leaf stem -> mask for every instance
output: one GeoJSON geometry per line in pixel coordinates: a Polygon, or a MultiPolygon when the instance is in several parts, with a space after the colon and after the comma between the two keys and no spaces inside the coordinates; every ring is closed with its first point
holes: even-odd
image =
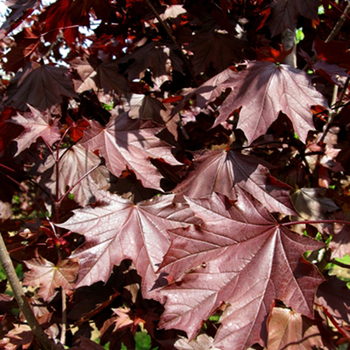
{"type": "Polygon", "coordinates": [[[289,226],[301,224],[310,224],[327,223],[337,223],[346,225],[350,225],[350,223],[349,221],[339,220],[306,220],[304,221],[292,221],[290,222],[280,223],[281,226],[289,226]]]}
{"type": "Polygon", "coordinates": [[[60,199],[59,198],[58,204],[60,204],[72,190],[75,187],[86,177],[101,165],[99,164],[95,166],[86,173],[72,185],[60,199]]]}
{"type": "Polygon", "coordinates": [[[26,320],[34,335],[43,347],[43,349],[48,350],[61,350],[64,348],[59,345],[54,343],[43,330],[40,325],[34,314],[24,293],[21,285],[16,273],[4,241],[0,233],[0,261],[8,279],[15,297],[20,308],[26,320]]]}

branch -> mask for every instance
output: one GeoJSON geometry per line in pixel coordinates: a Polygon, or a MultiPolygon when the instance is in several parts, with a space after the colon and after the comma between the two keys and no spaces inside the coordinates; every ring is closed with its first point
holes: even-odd
{"type": "MultiPolygon", "coordinates": [[[[347,18],[349,13],[350,13],[350,2],[349,2],[345,9],[343,13],[329,35],[328,36],[325,41],[325,43],[327,43],[334,39],[336,37],[347,18]]],[[[315,62],[317,58],[317,56],[315,55],[311,58],[311,62],[315,62]]],[[[303,69],[303,71],[307,71],[309,67],[309,66],[307,63],[303,69]]]]}
{"type": "Polygon", "coordinates": [[[64,348],[59,345],[54,343],[43,330],[35,317],[27,299],[24,293],[21,285],[14,268],[8,252],[1,234],[0,235],[0,260],[3,268],[6,274],[19,307],[23,314],[26,320],[34,335],[40,343],[45,350],[61,350],[64,348]]]}
{"type": "Polygon", "coordinates": [[[334,259],[333,259],[329,262],[343,268],[348,269],[350,269],[350,265],[346,264],[343,263],[334,259]]]}
{"type": "Polygon", "coordinates": [[[194,73],[192,66],[188,58],[189,57],[186,57],[181,48],[172,34],[172,33],[168,25],[162,20],[154,6],[151,4],[150,0],[145,0],[145,1],[147,5],[151,10],[157,19],[164,29],[171,40],[179,51],[182,59],[195,84],[199,87],[199,84],[194,73]]]}
{"type": "Polygon", "coordinates": [[[282,226],[290,226],[304,224],[310,224],[329,223],[337,223],[345,225],[350,225],[350,221],[340,220],[330,220],[324,219],[326,220],[312,220],[298,221],[294,221],[282,223],[279,224],[282,226]]]}
{"type": "Polygon", "coordinates": [[[338,21],[327,38],[325,42],[326,43],[327,43],[335,38],[348,17],[348,15],[350,12],[350,2],[349,2],[345,9],[343,13],[340,17],[338,21]]]}

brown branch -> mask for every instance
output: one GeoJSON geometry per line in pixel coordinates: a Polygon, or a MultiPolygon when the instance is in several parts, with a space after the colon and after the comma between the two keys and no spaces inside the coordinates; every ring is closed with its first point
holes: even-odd
{"type": "Polygon", "coordinates": [[[335,38],[339,32],[341,28],[345,22],[350,12],[350,3],[348,3],[343,13],[340,17],[338,21],[327,38],[325,42],[326,43],[327,43],[335,38]]]}
{"type": "MultiPolygon", "coordinates": [[[[331,32],[328,36],[325,41],[325,43],[327,43],[334,39],[336,37],[348,16],[348,15],[350,12],[350,2],[349,2],[345,9],[343,13],[336,24],[333,28],[331,32]]],[[[315,62],[317,58],[317,56],[315,55],[311,58],[311,62],[315,62]]],[[[309,66],[307,63],[303,69],[303,71],[307,71],[309,67],[309,66]]]]}
{"type": "Polygon", "coordinates": [[[145,1],[147,5],[151,10],[155,16],[166,32],[170,39],[174,44],[178,50],[181,56],[181,58],[184,63],[196,86],[200,86],[197,80],[191,64],[187,56],[184,54],[182,49],[172,34],[171,30],[167,23],[166,23],[162,20],[154,6],[151,4],[150,0],[145,0],[145,1]]]}
{"type": "Polygon", "coordinates": [[[11,287],[20,309],[22,312],[26,320],[34,335],[40,343],[45,350],[61,350],[64,348],[59,345],[54,343],[43,330],[35,317],[27,299],[24,293],[20,282],[17,276],[5,244],[1,234],[0,235],[0,260],[3,268],[9,281],[11,287]]]}
{"type": "Polygon", "coordinates": [[[338,266],[346,269],[350,269],[350,265],[346,264],[343,263],[334,259],[333,258],[330,262],[333,264],[337,265],[338,266]]]}

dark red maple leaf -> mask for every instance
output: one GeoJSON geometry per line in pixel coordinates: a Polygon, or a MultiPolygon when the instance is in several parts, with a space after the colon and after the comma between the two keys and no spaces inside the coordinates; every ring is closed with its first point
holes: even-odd
{"type": "Polygon", "coordinates": [[[21,153],[25,149],[27,148],[33,143],[40,137],[49,145],[53,145],[57,141],[60,139],[60,127],[59,120],[52,117],[50,113],[46,111],[41,111],[32,107],[28,105],[30,112],[14,116],[8,121],[24,127],[24,131],[13,141],[17,142],[17,154],[21,153]]]}
{"type": "Polygon", "coordinates": [[[220,72],[235,62],[240,62],[242,58],[242,50],[244,47],[244,43],[232,35],[224,31],[216,31],[213,33],[202,33],[195,35],[189,43],[185,46],[186,50],[193,52],[192,63],[196,75],[202,72],[206,72],[212,63],[215,70],[220,72]]]}
{"type": "MultiPolygon", "coordinates": [[[[41,177],[39,184],[51,194],[60,198],[66,194],[66,190],[74,186],[70,193],[74,195],[75,201],[83,207],[92,201],[94,197],[93,190],[100,189],[108,189],[108,183],[104,173],[109,173],[105,167],[97,167],[102,162],[100,158],[80,145],[75,145],[68,149],[63,147],[58,154],[62,157],[57,170],[53,171],[56,163],[52,155],[48,156],[43,164],[39,166],[38,171],[41,177]],[[84,177],[92,168],[97,168],[88,175],[84,177]],[[58,192],[56,185],[59,181],[58,192]]],[[[52,204],[52,200],[44,193],[39,197],[43,197],[49,209],[52,204]]]]}
{"type": "Polygon", "coordinates": [[[334,230],[334,234],[332,240],[329,244],[329,246],[332,252],[332,258],[342,258],[348,254],[349,254],[350,250],[350,229],[349,225],[343,225],[335,224],[334,230]]]}
{"type": "Polygon", "coordinates": [[[43,65],[33,70],[27,75],[18,81],[14,81],[7,90],[4,104],[23,110],[27,110],[27,103],[42,110],[50,109],[53,105],[59,104],[63,101],[62,96],[71,97],[77,97],[77,96],[73,88],[73,84],[68,75],[68,69],[63,67],[56,67],[49,65],[43,65]]]}
{"type": "Polygon", "coordinates": [[[272,36],[279,34],[286,29],[294,30],[296,27],[298,16],[301,15],[310,19],[318,19],[318,12],[319,0],[311,0],[307,1],[299,0],[276,0],[271,3],[272,12],[269,19],[268,24],[272,36]]]}
{"type": "Polygon", "coordinates": [[[140,202],[136,205],[120,196],[101,191],[95,194],[97,200],[104,205],[94,208],[85,208],[74,211],[75,215],[66,222],[57,226],[79,233],[84,234],[86,241],[83,246],[79,247],[72,257],[79,257],[79,278],[76,286],[90,285],[98,281],[107,281],[112,271],[114,265],[118,265],[125,259],[131,259],[137,269],[139,275],[144,278],[148,275],[153,276],[170,244],[166,231],[168,229],[201,222],[201,220],[194,217],[187,205],[176,205],[173,201],[174,195],[156,197],[151,200],[140,202]]]}
{"type": "Polygon", "coordinates": [[[84,119],[79,119],[78,121],[74,121],[69,115],[66,119],[66,121],[69,127],[68,128],[68,134],[74,142],[76,142],[82,138],[84,134],[84,130],[91,126],[88,120],[84,119]]]}
{"type": "Polygon", "coordinates": [[[248,192],[262,203],[270,212],[281,212],[287,214],[295,215],[296,211],[294,209],[289,195],[290,187],[271,176],[268,169],[271,165],[254,156],[243,155],[239,151],[229,150],[218,150],[216,151],[209,151],[195,158],[193,172],[173,190],[176,193],[181,193],[193,198],[209,197],[214,192],[220,193],[227,196],[232,200],[236,200],[236,187],[240,187],[248,192]]]}
{"type": "Polygon", "coordinates": [[[105,348],[103,347],[94,341],[91,340],[87,338],[81,336],[80,338],[81,340],[79,346],[77,346],[71,347],[71,350],[102,350],[105,348]]]}
{"type": "Polygon", "coordinates": [[[197,95],[197,103],[199,107],[204,107],[206,103],[213,101],[220,95],[223,90],[230,88],[232,90],[220,107],[220,115],[215,121],[213,127],[227,120],[233,112],[241,107],[237,128],[242,129],[250,143],[259,136],[263,135],[278,116],[281,110],[291,119],[295,131],[302,140],[306,139],[308,131],[313,128],[311,105],[322,105],[327,107],[327,101],[311,84],[310,80],[306,73],[290,66],[282,64],[278,65],[270,62],[249,62],[245,69],[237,73],[229,68],[207,81],[191,94],[197,95]]]}
{"type": "Polygon", "coordinates": [[[295,311],[313,318],[313,301],[315,290],[322,280],[315,267],[301,257],[306,250],[313,250],[323,247],[322,243],[292,232],[275,221],[262,205],[240,190],[235,206],[231,206],[225,199],[215,194],[209,199],[186,199],[196,216],[204,220],[205,224],[200,227],[195,226],[169,231],[172,242],[169,250],[165,256],[159,272],[167,273],[174,278],[174,282],[160,291],[161,295],[166,297],[165,311],[162,316],[159,326],[167,329],[172,328],[183,329],[191,339],[197,334],[203,320],[207,319],[223,302],[228,304],[220,320],[221,325],[215,337],[214,346],[224,349],[245,349],[254,343],[266,341],[266,331],[264,322],[275,299],[281,300],[295,311]]]}
{"type": "Polygon", "coordinates": [[[331,276],[328,280],[322,283],[318,288],[315,301],[316,305],[321,306],[326,308],[332,317],[334,317],[341,324],[343,319],[346,323],[350,323],[350,291],[347,286],[346,282],[342,281],[336,277],[331,276]]]}
{"type": "Polygon", "coordinates": [[[62,30],[63,35],[68,44],[72,44],[75,40],[78,34],[78,28],[74,26],[70,17],[69,14],[72,3],[72,0],[62,0],[53,3],[42,13],[40,18],[45,24],[44,30],[45,32],[45,39],[48,41],[54,41],[56,37],[60,32],[62,30]]]}
{"type": "Polygon", "coordinates": [[[81,80],[74,80],[76,91],[79,93],[90,89],[94,90],[101,102],[108,103],[113,100],[116,94],[125,94],[129,89],[129,85],[126,79],[122,75],[118,73],[119,67],[117,61],[112,61],[103,63],[93,59],[79,57],[70,62],[71,66],[76,69],[81,80]]]}
{"type": "Polygon", "coordinates": [[[14,37],[16,44],[6,55],[7,62],[3,67],[5,71],[10,72],[17,72],[17,70],[23,66],[25,60],[30,58],[30,56],[36,49],[40,42],[40,31],[38,23],[36,23],[31,27],[25,28],[19,33],[14,37]]]}
{"type": "Polygon", "coordinates": [[[123,106],[123,111],[127,111],[128,115],[131,119],[135,119],[152,120],[158,124],[163,125],[165,121],[168,117],[170,113],[170,109],[166,107],[163,103],[154,97],[149,95],[141,94],[137,94],[135,93],[127,98],[127,102],[123,106]]]}
{"type": "Polygon", "coordinates": [[[312,69],[316,71],[321,75],[330,81],[335,84],[340,84],[339,77],[347,77],[349,76],[346,71],[346,70],[335,64],[330,63],[321,58],[319,58],[315,61],[313,61],[309,55],[303,50],[299,49],[301,55],[306,61],[310,67],[312,69]]]}
{"type": "Polygon", "coordinates": [[[28,286],[40,286],[40,290],[39,295],[46,301],[51,300],[55,295],[57,291],[54,289],[61,287],[65,290],[73,289],[74,283],[76,281],[78,269],[78,264],[77,259],[63,260],[56,265],[49,261],[41,257],[25,261],[26,266],[31,270],[26,275],[23,283],[28,286]]]}
{"type": "Polygon", "coordinates": [[[336,64],[348,70],[350,69],[350,53],[348,50],[348,46],[346,41],[338,41],[332,40],[327,43],[319,38],[314,41],[314,49],[316,53],[318,58],[325,60],[326,62],[336,64]]]}
{"type": "Polygon", "coordinates": [[[152,79],[159,88],[166,80],[172,80],[171,75],[172,68],[173,69],[183,73],[182,66],[183,62],[181,60],[174,52],[176,48],[173,44],[158,42],[151,42],[139,48],[132,53],[122,58],[119,62],[121,64],[125,64],[130,63],[126,71],[129,80],[131,81],[135,79],[143,79],[146,69],[150,69],[152,73],[152,79]]]}
{"type": "Polygon", "coordinates": [[[125,112],[120,115],[112,118],[104,129],[97,121],[92,121],[92,127],[86,131],[82,141],[83,146],[90,150],[99,150],[101,156],[105,158],[107,167],[114,175],[119,176],[123,170],[127,168],[133,171],[145,187],[160,189],[159,182],[162,176],[149,160],[151,158],[159,158],[172,165],[180,165],[172,155],[170,146],[155,136],[163,127],[155,127],[151,121],[131,120],[125,112]]]}

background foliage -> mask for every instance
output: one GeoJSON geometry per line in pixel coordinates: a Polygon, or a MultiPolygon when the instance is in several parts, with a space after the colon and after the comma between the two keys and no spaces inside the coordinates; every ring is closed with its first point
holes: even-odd
{"type": "Polygon", "coordinates": [[[349,199],[350,180],[349,85],[350,55],[349,51],[350,7],[347,1],[313,0],[183,0],[58,0],[48,4],[37,0],[6,0],[7,10],[0,32],[1,91],[0,140],[0,231],[33,314],[49,339],[37,334],[23,307],[19,309],[8,282],[17,278],[0,270],[0,348],[8,349],[70,348],[75,349],[302,349],[349,349],[350,316],[349,199]]]}

